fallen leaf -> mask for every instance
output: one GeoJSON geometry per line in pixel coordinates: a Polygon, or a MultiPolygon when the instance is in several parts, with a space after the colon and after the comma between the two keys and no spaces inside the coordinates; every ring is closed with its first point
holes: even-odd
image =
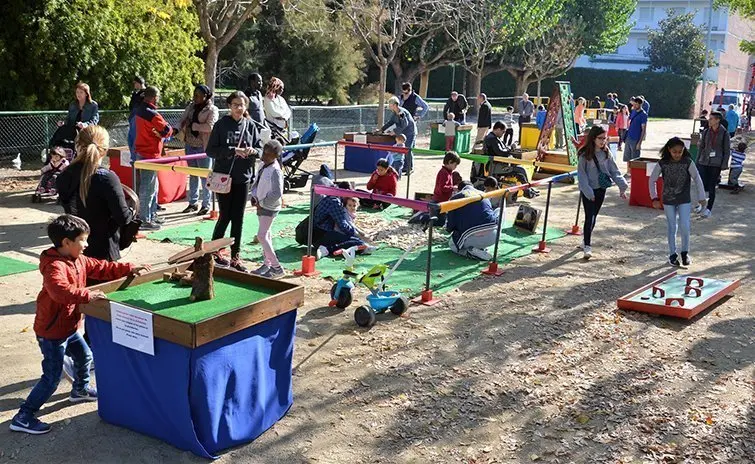
{"type": "Polygon", "coordinates": [[[20,333],[24,333],[28,332],[29,328],[29,326],[25,327],[20,331],[20,333]]]}

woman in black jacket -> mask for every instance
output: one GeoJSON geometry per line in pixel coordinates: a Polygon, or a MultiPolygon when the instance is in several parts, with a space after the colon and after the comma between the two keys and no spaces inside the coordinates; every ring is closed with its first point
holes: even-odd
{"type": "Polygon", "coordinates": [[[85,256],[112,261],[120,260],[120,228],[133,220],[134,213],[127,205],[120,180],[113,172],[100,166],[109,146],[109,135],[102,126],[90,125],[80,131],[76,140],[76,156],[71,165],[57,177],[57,187],[60,199],[66,213],[75,215],[87,221],[90,231],[87,248],[84,252],[85,256]]]}
{"type": "Polygon", "coordinates": [[[249,192],[249,186],[254,176],[254,164],[262,152],[262,143],[257,130],[247,111],[249,99],[243,92],[237,91],[230,94],[226,100],[231,113],[223,117],[213,126],[206,149],[207,156],[214,159],[213,172],[231,174],[231,188],[229,193],[216,195],[219,205],[219,217],[212,236],[213,240],[223,237],[229,224],[234,242],[231,246],[231,260],[229,261],[219,253],[215,254],[216,265],[229,266],[241,272],[247,271],[241,262],[240,251],[244,212],[249,192]]]}

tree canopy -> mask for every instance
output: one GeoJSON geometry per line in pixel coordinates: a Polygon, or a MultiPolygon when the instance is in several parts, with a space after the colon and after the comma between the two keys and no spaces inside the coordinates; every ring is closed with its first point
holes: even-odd
{"type": "MultiPolygon", "coordinates": [[[[648,31],[648,39],[649,45],[643,51],[650,61],[648,70],[668,72],[697,78],[701,76],[705,63],[706,46],[705,41],[705,27],[695,25],[693,19],[695,13],[675,14],[672,10],[668,10],[666,18],[659,22],[659,29],[654,31],[648,31]]],[[[708,67],[717,65],[711,52],[708,61],[708,67]]]]}
{"type": "Polygon", "coordinates": [[[114,0],[5,0],[0,6],[4,24],[0,31],[0,59],[5,65],[0,68],[0,83],[7,93],[0,101],[0,108],[17,110],[64,108],[73,98],[73,89],[78,80],[90,84],[94,99],[105,109],[125,108],[133,76],[140,75],[161,89],[164,103],[182,102],[190,98],[193,83],[200,81],[202,61],[197,55],[203,45],[197,34],[199,21],[189,2],[185,0],[169,0],[158,4],[150,0],[132,0],[125,2],[114,0]]]}

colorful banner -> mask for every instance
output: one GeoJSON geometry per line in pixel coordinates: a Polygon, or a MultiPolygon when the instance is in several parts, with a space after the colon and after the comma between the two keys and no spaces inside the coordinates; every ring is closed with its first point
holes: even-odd
{"type": "Polygon", "coordinates": [[[574,118],[574,109],[571,105],[570,99],[571,95],[570,82],[556,82],[560,95],[560,99],[562,112],[562,116],[567,153],[570,165],[577,166],[577,148],[574,143],[577,139],[576,128],[574,118]]]}
{"type": "Polygon", "coordinates": [[[561,111],[561,100],[559,94],[559,88],[555,87],[550,98],[545,121],[541,130],[536,149],[537,151],[537,160],[542,161],[545,157],[553,131],[557,125],[559,112],[561,111]]]}

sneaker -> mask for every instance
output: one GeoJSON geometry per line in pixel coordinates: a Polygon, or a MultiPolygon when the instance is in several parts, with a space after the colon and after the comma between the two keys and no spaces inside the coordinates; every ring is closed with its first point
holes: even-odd
{"type": "Polygon", "coordinates": [[[145,222],[143,223],[142,223],[139,229],[139,230],[144,231],[156,231],[161,229],[160,225],[156,223],[145,222]]]}
{"type": "Polygon", "coordinates": [[[675,252],[673,255],[672,253],[669,257],[668,263],[672,266],[679,267],[680,265],[679,258],[678,260],[678,256],[675,252]]]}
{"type": "Polygon", "coordinates": [[[681,262],[683,266],[688,266],[691,264],[691,260],[688,254],[688,252],[681,252],[681,262]]]}
{"type": "Polygon", "coordinates": [[[96,402],[98,397],[96,388],[90,385],[83,390],[79,391],[72,391],[69,397],[69,402],[73,403],[86,402],[96,402]]]}
{"type": "Polygon", "coordinates": [[[326,247],[321,245],[317,248],[316,253],[316,260],[319,260],[329,255],[329,253],[326,247]]]}
{"type": "Polygon", "coordinates": [[[709,218],[712,214],[712,213],[709,209],[705,208],[700,214],[700,218],[703,219],[709,218]]]}
{"type": "Polygon", "coordinates": [[[695,214],[700,214],[703,210],[703,206],[699,204],[695,206],[694,211],[695,214]]]}
{"type": "Polygon", "coordinates": [[[22,432],[35,435],[48,433],[51,429],[50,425],[41,421],[33,416],[28,416],[24,417],[21,413],[17,413],[13,418],[9,428],[11,431],[22,432]]]}
{"type": "Polygon", "coordinates": [[[492,255],[483,249],[472,247],[467,250],[467,256],[483,261],[489,261],[493,259],[492,255]]]}
{"type": "Polygon", "coordinates": [[[264,277],[272,279],[279,279],[285,276],[285,272],[283,268],[280,266],[276,266],[278,267],[271,267],[268,271],[264,276],[264,277]]]}
{"type": "Polygon", "coordinates": [[[591,246],[584,246],[583,249],[583,259],[588,260],[592,257],[592,251],[591,246]]]}
{"type": "Polygon", "coordinates": [[[190,204],[181,212],[185,214],[198,211],[199,207],[195,204],[190,204]]]}
{"type": "Polygon", "coordinates": [[[166,211],[166,208],[161,205],[158,205],[157,207],[157,211],[166,211]]]}
{"type": "Polygon", "coordinates": [[[252,274],[260,276],[263,276],[269,272],[271,268],[265,264],[264,264],[258,268],[250,272],[252,274]]]}
{"type": "Polygon", "coordinates": [[[196,215],[199,216],[204,216],[208,214],[209,212],[209,208],[205,207],[202,207],[197,213],[196,215]]]}
{"type": "Polygon", "coordinates": [[[165,223],[165,219],[162,218],[156,215],[155,216],[152,222],[158,225],[161,225],[165,223]]]}
{"type": "Polygon", "coordinates": [[[240,258],[236,257],[231,259],[230,263],[230,267],[238,271],[243,273],[247,273],[248,269],[243,265],[240,258]]]}
{"type": "Polygon", "coordinates": [[[217,252],[213,255],[215,262],[215,264],[220,267],[228,267],[230,264],[230,260],[225,257],[218,252],[217,252]]]}
{"type": "Polygon", "coordinates": [[[375,246],[367,245],[368,246],[363,246],[365,247],[361,249],[361,253],[365,255],[371,255],[377,249],[375,246]]]}
{"type": "Polygon", "coordinates": [[[69,356],[64,356],[63,363],[63,367],[61,375],[61,378],[65,377],[69,382],[73,383],[75,377],[74,364],[72,358],[69,356]]]}

